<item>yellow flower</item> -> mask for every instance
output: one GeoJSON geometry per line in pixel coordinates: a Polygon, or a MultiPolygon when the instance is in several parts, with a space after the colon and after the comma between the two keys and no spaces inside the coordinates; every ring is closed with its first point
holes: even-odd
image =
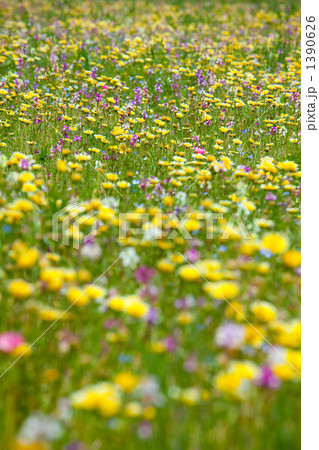
{"type": "Polygon", "coordinates": [[[81,154],[76,155],[76,159],[79,161],[90,161],[92,157],[90,157],[92,156],[84,153],[79,153],[81,154]]]}
{"type": "Polygon", "coordinates": [[[107,179],[110,181],[117,181],[118,177],[116,174],[112,173],[107,173],[109,174],[106,174],[107,179]]]}
{"type": "Polygon", "coordinates": [[[287,352],[286,357],[289,363],[293,365],[295,369],[299,372],[301,372],[301,351],[299,350],[293,350],[289,349],[287,352]]]}
{"type": "Polygon", "coordinates": [[[298,166],[295,162],[290,161],[286,161],[284,162],[280,162],[277,164],[278,168],[282,169],[283,170],[288,170],[296,173],[298,166]]]}
{"type": "Polygon", "coordinates": [[[149,305],[142,300],[141,298],[136,295],[128,295],[126,296],[117,296],[110,299],[108,303],[110,308],[119,311],[123,311],[132,316],[136,318],[139,318],[144,316],[148,313],[149,309],[149,305]]]}
{"type": "Polygon", "coordinates": [[[37,261],[39,256],[39,251],[33,248],[29,249],[25,250],[19,254],[16,260],[17,264],[18,267],[24,269],[33,267],[37,261]]]}
{"type": "Polygon", "coordinates": [[[181,267],[180,266],[179,273],[180,277],[187,281],[195,281],[200,279],[200,274],[198,270],[188,264],[181,267]]]}
{"type": "Polygon", "coordinates": [[[18,180],[22,183],[25,183],[34,180],[34,178],[35,178],[33,174],[29,172],[23,172],[18,176],[18,180]]]}
{"type": "Polygon", "coordinates": [[[139,318],[145,316],[148,312],[150,307],[137,296],[128,296],[126,297],[125,298],[125,306],[124,308],[125,312],[132,316],[136,318],[139,318]]]}
{"type": "Polygon", "coordinates": [[[106,182],[102,183],[102,186],[103,188],[108,190],[113,188],[113,184],[110,182],[106,182]]]}
{"type": "Polygon", "coordinates": [[[28,343],[26,341],[18,346],[12,351],[11,350],[10,355],[14,357],[18,357],[22,355],[27,356],[25,355],[29,355],[32,353],[32,349],[28,343]]]}
{"type": "Polygon", "coordinates": [[[14,280],[9,283],[8,289],[10,294],[14,297],[18,299],[22,299],[26,298],[30,296],[33,290],[31,285],[25,281],[20,279],[16,280],[14,280]]]}
{"type": "Polygon", "coordinates": [[[232,372],[238,374],[241,378],[252,379],[253,379],[256,374],[258,370],[257,366],[253,363],[249,361],[238,361],[234,360],[236,361],[232,361],[229,368],[230,372],[232,372]]]}
{"type": "Polygon", "coordinates": [[[257,272],[261,274],[265,274],[269,272],[270,270],[270,264],[267,262],[263,262],[259,264],[256,267],[257,272]]]}
{"type": "Polygon", "coordinates": [[[266,337],[266,331],[264,328],[254,325],[254,327],[250,326],[252,325],[247,325],[246,328],[245,338],[245,342],[249,345],[254,346],[252,347],[259,348],[264,343],[264,339],[263,336],[266,337]]]}
{"type": "Polygon", "coordinates": [[[241,389],[243,385],[243,382],[247,383],[248,381],[253,379],[256,374],[258,369],[256,365],[248,361],[233,361],[230,365],[227,371],[222,372],[217,376],[215,380],[217,389],[222,392],[231,394],[236,397],[240,398],[244,395],[245,391],[241,389]]]}
{"type": "Polygon", "coordinates": [[[96,285],[88,285],[90,286],[86,286],[85,291],[88,296],[92,299],[100,298],[104,297],[106,292],[104,288],[100,286],[96,285]]]}
{"type": "Polygon", "coordinates": [[[129,182],[123,181],[119,181],[117,184],[117,186],[121,189],[125,189],[129,188],[131,184],[129,182]]]}
{"type": "Polygon", "coordinates": [[[284,364],[278,364],[273,367],[273,372],[280,378],[284,381],[289,381],[289,380],[298,378],[298,374],[291,365],[287,363],[282,363],[284,364]]]}
{"type": "Polygon", "coordinates": [[[240,252],[245,255],[251,256],[252,255],[260,249],[261,245],[261,244],[255,241],[250,241],[252,242],[247,242],[243,243],[240,247],[240,252]]]}
{"type": "Polygon", "coordinates": [[[176,253],[178,254],[172,254],[170,257],[171,261],[174,263],[180,264],[181,263],[185,260],[183,258],[180,254],[176,253]]]}
{"type": "Polygon", "coordinates": [[[272,253],[277,254],[283,253],[287,248],[288,246],[288,239],[284,236],[282,234],[276,233],[268,233],[263,237],[262,242],[262,244],[263,248],[264,248],[271,251],[272,253]]]}
{"type": "Polygon", "coordinates": [[[147,420],[152,420],[154,419],[156,415],[156,411],[155,407],[150,405],[145,408],[143,412],[143,417],[147,420]]]}
{"type": "Polygon", "coordinates": [[[182,393],[180,398],[182,402],[190,406],[200,403],[201,397],[199,390],[195,388],[191,387],[190,388],[186,388],[182,393]]]}
{"type": "Polygon", "coordinates": [[[259,320],[265,322],[270,322],[276,318],[277,313],[277,309],[271,303],[264,301],[256,301],[254,302],[253,302],[250,308],[252,312],[256,317],[259,320]]]}
{"type": "Polygon", "coordinates": [[[81,174],[77,173],[73,173],[71,176],[71,180],[76,182],[80,181],[82,177],[81,178],[81,174]]]}
{"type": "Polygon", "coordinates": [[[245,316],[245,309],[243,305],[237,301],[232,301],[227,307],[225,313],[226,313],[226,317],[230,318],[234,318],[238,321],[243,321],[245,316]]]}
{"type": "Polygon", "coordinates": [[[205,209],[209,209],[212,205],[212,201],[209,199],[205,199],[201,201],[201,207],[202,205],[205,209]]]}
{"type": "Polygon", "coordinates": [[[68,301],[72,304],[74,303],[78,306],[84,306],[89,303],[90,299],[90,298],[86,291],[76,287],[70,287],[67,293],[67,297],[68,301]]]}
{"type": "Polygon", "coordinates": [[[261,159],[261,164],[259,165],[259,169],[269,172],[275,173],[277,172],[277,168],[275,167],[273,158],[269,157],[265,157],[261,159]]]}
{"type": "Polygon", "coordinates": [[[24,183],[22,187],[22,191],[25,192],[31,192],[31,193],[35,191],[36,191],[37,187],[35,184],[31,183],[24,183]]]}
{"type": "Polygon", "coordinates": [[[57,168],[58,171],[64,173],[67,171],[67,165],[66,161],[62,160],[58,160],[56,164],[57,168]]]}
{"type": "Polygon", "coordinates": [[[122,153],[126,151],[127,149],[126,145],[123,143],[122,142],[119,146],[120,153],[121,151],[122,153]]]}
{"type": "Polygon", "coordinates": [[[73,407],[77,409],[92,410],[96,409],[102,414],[108,417],[114,416],[119,412],[121,405],[121,401],[119,393],[117,386],[110,383],[105,382],[101,382],[91,386],[89,386],[81,390],[76,392],[71,395],[71,403],[73,407]]]}
{"type": "Polygon", "coordinates": [[[182,311],[184,312],[180,312],[177,317],[177,322],[182,325],[187,325],[192,322],[193,322],[194,318],[192,314],[191,313],[187,311],[182,311]]]}
{"type": "Polygon", "coordinates": [[[219,130],[223,133],[227,133],[228,131],[228,129],[224,127],[220,127],[219,130]]]}
{"type": "Polygon", "coordinates": [[[175,266],[173,263],[166,259],[162,259],[157,262],[157,267],[161,272],[168,273],[172,272],[175,270],[175,266]]]}
{"type": "Polygon", "coordinates": [[[118,296],[110,299],[108,303],[110,308],[115,310],[116,311],[120,311],[124,310],[125,305],[124,298],[119,296],[118,296]]]}
{"type": "Polygon", "coordinates": [[[61,288],[63,284],[63,276],[60,270],[55,268],[54,268],[49,267],[43,270],[42,270],[40,275],[40,279],[47,284],[48,289],[54,291],[59,291],[61,288]]]}
{"type": "Polygon", "coordinates": [[[257,208],[256,207],[253,202],[247,200],[243,200],[242,203],[242,205],[246,207],[248,211],[253,211],[257,208]]]}
{"type": "Polygon", "coordinates": [[[114,377],[114,382],[118,385],[126,392],[130,392],[136,387],[138,383],[138,379],[135,375],[130,372],[122,372],[118,374],[114,377]]]}
{"type": "Polygon", "coordinates": [[[295,348],[300,347],[301,341],[301,324],[300,320],[293,320],[287,323],[277,322],[271,327],[278,335],[276,338],[276,343],[283,346],[288,347],[293,347],[295,348]]]}
{"type": "Polygon", "coordinates": [[[239,389],[241,383],[241,379],[240,378],[237,374],[233,373],[230,373],[224,372],[219,374],[216,378],[215,382],[216,384],[216,388],[220,391],[224,393],[228,393],[232,394],[236,396],[239,389]]]}
{"type": "Polygon", "coordinates": [[[42,441],[35,441],[25,440],[21,438],[20,438],[15,441],[13,446],[12,449],[15,450],[48,450],[48,448],[47,443],[46,443],[42,441]]]}
{"type": "Polygon", "coordinates": [[[154,353],[164,353],[166,349],[165,344],[161,341],[156,341],[151,344],[151,348],[154,353]]]}
{"type": "Polygon", "coordinates": [[[82,282],[87,282],[91,281],[92,277],[91,273],[86,269],[80,269],[77,275],[79,281],[82,282]]]}
{"type": "Polygon", "coordinates": [[[171,206],[173,204],[174,200],[172,196],[166,196],[163,200],[165,206],[171,206]]]}
{"type": "Polygon", "coordinates": [[[119,396],[114,394],[110,392],[109,394],[105,395],[103,399],[100,403],[99,406],[99,410],[102,415],[109,417],[111,417],[117,414],[118,414],[119,410],[120,410],[121,404],[119,396]]]}
{"type": "Polygon", "coordinates": [[[200,229],[200,222],[198,220],[194,219],[188,219],[184,226],[186,230],[191,232],[192,231],[196,231],[200,229]]]}
{"type": "Polygon", "coordinates": [[[34,209],[34,207],[32,203],[28,200],[24,199],[18,199],[20,200],[16,200],[11,206],[11,208],[17,211],[28,212],[34,209]]]}
{"type": "Polygon", "coordinates": [[[50,368],[45,371],[45,376],[47,380],[53,382],[57,379],[58,379],[59,375],[59,371],[58,370],[53,368],[50,368]]]}
{"type": "Polygon", "coordinates": [[[287,266],[291,268],[299,267],[301,263],[301,254],[299,251],[295,250],[290,250],[285,253],[284,253],[282,257],[283,263],[287,266]]]}
{"type": "Polygon", "coordinates": [[[213,297],[213,298],[221,300],[229,300],[237,296],[239,292],[239,287],[237,283],[229,281],[218,281],[220,282],[212,283],[206,283],[203,288],[205,292],[213,297]]]}
{"type": "Polygon", "coordinates": [[[139,417],[142,415],[143,411],[142,405],[139,403],[135,401],[133,402],[129,402],[126,406],[124,410],[125,414],[130,417],[139,417]]]}
{"type": "Polygon", "coordinates": [[[44,308],[39,311],[38,315],[41,320],[48,321],[53,321],[59,318],[61,320],[65,320],[69,318],[71,316],[67,313],[63,313],[63,311],[58,309],[47,307],[49,308],[44,308]]]}

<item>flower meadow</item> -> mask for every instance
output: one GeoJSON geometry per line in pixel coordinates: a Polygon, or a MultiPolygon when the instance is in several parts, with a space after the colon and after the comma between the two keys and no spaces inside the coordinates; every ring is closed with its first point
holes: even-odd
{"type": "Polygon", "coordinates": [[[300,7],[291,2],[129,2],[79,1],[51,2],[23,0],[2,3],[0,18],[0,299],[1,317],[0,340],[0,448],[17,450],[180,449],[299,449],[300,436],[300,26],[300,7]]]}

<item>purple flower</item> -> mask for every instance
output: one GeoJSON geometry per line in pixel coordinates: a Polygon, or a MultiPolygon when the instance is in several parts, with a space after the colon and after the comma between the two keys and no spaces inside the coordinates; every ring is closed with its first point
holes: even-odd
{"type": "Polygon", "coordinates": [[[135,87],[133,90],[135,95],[134,100],[134,104],[137,105],[141,103],[141,92],[142,92],[140,88],[139,87],[135,87]]]}
{"type": "Polygon", "coordinates": [[[138,436],[143,440],[149,439],[152,435],[152,425],[151,423],[147,421],[143,421],[139,426],[138,431],[138,436]]]}
{"type": "Polygon", "coordinates": [[[260,368],[260,372],[255,382],[257,386],[262,387],[269,389],[277,389],[281,386],[281,382],[280,378],[275,375],[270,367],[266,365],[265,365],[260,368]]]}
{"type": "Polygon", "coordinates": [[[277,199],[276,195],[269,191],[268,193],[267,191],[267,194],[265,198],[266,201],[276,201],[277,199]]]}
{"type": "Polygon", "coordinates": [[[206,85],[205,79],[204,75],[203,75],[201,70],[198,70],[196,73],[197,83],[198,81],[199,86],[204,85],[206,85]]]}
{"type": "Polygon", "coordinates": [[[95,96],[95,100],[98,102],[100,102],[102,97],[100,93],[97,93],[95,96]]]}
{"type": "Polygon", "coordinates": [[[139,140],[138,136],[135,134],[134,134],[131,139],[129,144],[130,144],[131,147],[134,147],[135,145],[139,140]]]}
{"type": "Polygon", "coordinates": [[[231,322],[227,322],[218,327],[216,331],[215,338],[215,344],[219,347],[225,348],[230,350],[234,349],[238,349],[244,344],[245,336],[246,331],[244,326],[235,324],[231,322]]]}
{"type": "Polygon", "coordinates": [[[153,268],[152,268],[145,266],[140,266],[136,271],[134,275],[136,280],[141,284],[146,284],[155,276],[156,272],[157,271],[153,268]]]}
{"type": "Polygon", "coordinates": [[[29,160],[25,159],[23,159],[22,161],[21,159],[20,166],[22,170],[24,170],[28,169],[29,164],[29,160]]]}
{"type": "Polygon", "coordinates": [[[159,92],[157,93],[161,93],[163,92],[162,85],[159,81],[158,83],[156,83],[155,87],[155,91],[159,92]]]}
{"type": "Polygon", "coordinates": [[[147,318],[147,323],[151,324],[152,325],[157,324],[159,320],[159,317],[158,310],[152,307],[151,307],[148,313],[147,318]]]}
{"type": "Polygon", "coordinates": [[[185,362],[184,365],[184,370],[190,373],[193,373],[197,368],[197,359],[195,354],[191,354],[185,362]]]}
{"type": "Polygon", "coordinates": [[[174,353],[176,348],[176,344],[174,338],[171,336],[167,336],[165,340],[165,344],[166,348],[169,353],[174,353]]]}

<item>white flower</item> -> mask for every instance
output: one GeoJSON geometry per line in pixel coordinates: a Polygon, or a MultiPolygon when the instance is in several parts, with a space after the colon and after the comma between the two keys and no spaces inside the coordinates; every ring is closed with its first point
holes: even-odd
{"type": "Polygon", "coordinates": [[[32,443],[32,442],[39,441],[44,439],[50,441],[56,440],[62,437],[63,431],[62,424],[61,426],[60,422],[50,416],[43,415],[42,413],[34,413],[27,418],[23,423],[19,431],[18,435],[18,439],[32,443]]]}
{"type": "MultiPolygon", "coordinates": [[[[6,180],[8,183],[12,182],[16,182],[18,179],[18,174],[15,170],[14,172],[9,173],[6,178],[6,180]]],[[[1,161],[0,163],[1,165],[1,161]]]]}
{"type": "Polygon", "coordinates": [[[139,256],[134,248],[135,247],[129,247],[125,249],[126,250],[122,253],[121,258],[122,262],[124,267],[128,267],[135,268],[139,262],[140,261],[140,257],[139,256]]]}
{"type": "Polygon", "coordinates": [[[95,260],[99,259],[102,253],[102,250],[99,244],[95,243],[91,244],[92,243],[88,243],[81,248],[80,252],[81,256],[88,259],[95,260]]]}
{"type": "Polygon", "coordinates": [[[111,197],[104,197],[102,201],[102,205],[107,208],[113,208],[111,209],[116,210],[118,208],[119,204],[119,200],[117,198],[111,197]]]}

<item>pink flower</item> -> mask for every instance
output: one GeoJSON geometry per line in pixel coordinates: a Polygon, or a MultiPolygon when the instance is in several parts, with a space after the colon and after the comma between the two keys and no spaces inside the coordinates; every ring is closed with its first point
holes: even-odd
{"type": "Polygon", "coordinates": [[[202,148],[198,147],[199,148],[195,148],[194,152],[197,154],[205,154],[206,152],[206,150],[202,148]]]}
{"type": "Polygon", "coordinates": [[[21,335],[17,333],[12,331],[8,331],[0,334],[0,351],[4,352],[5,353],[9,353],[13,351],[19,346],[25,342],[25,339],[21,335]]]}
{"type": "Polygon", "coordinates": [[[195,248],[191,248],[193,249],[188,250],[185,254],[186,259],[191,263],[195,263],[200,257],[200,255],[198,251],[195,248]]]}

